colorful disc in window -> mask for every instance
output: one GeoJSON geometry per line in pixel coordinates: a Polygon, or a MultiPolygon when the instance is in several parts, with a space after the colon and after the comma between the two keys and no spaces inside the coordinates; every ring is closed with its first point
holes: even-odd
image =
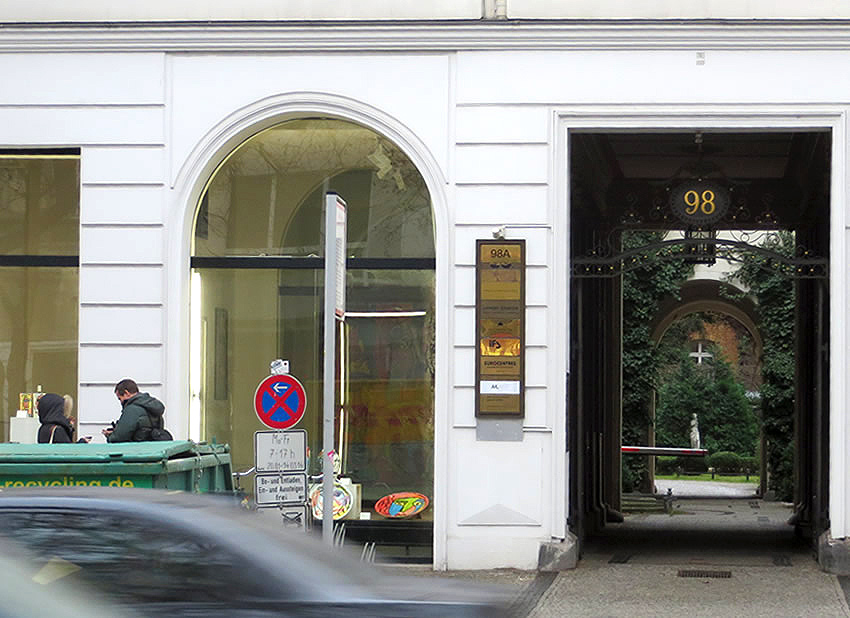
{"type": "Polygon", "coordinates": [[[428,507],[429,503],[429,498],[422,494],[413,492],[398,492],[383,497],[378,500],[374,507],[376,512],[385,517],[392,518],[406,518],[420,513],[428,507]]]}
{"type": "MultiPolygon", "coordinates": [[[[338,520],[344,518],[350,511],[353,505],[354,499],[350,490],[342,484],[337,483],[334,485],[333,498],[333,519],[338,520]]],[[[323,515],[323,498],[322,494],[323,488],[323,484],[316,484],[311,487],[309,494],[309,499],[314,519],[322,519],[323,515]]]]}

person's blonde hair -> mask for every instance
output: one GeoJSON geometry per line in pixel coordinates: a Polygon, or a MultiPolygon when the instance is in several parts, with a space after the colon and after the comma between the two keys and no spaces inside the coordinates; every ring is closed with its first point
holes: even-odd
{"type": "Polygon", "coordinates": [[[64,414],[67,418],[70,416],[74,406],[74,400],[70,395],[66,394],[63,396],[64,402],[64,414]]]}

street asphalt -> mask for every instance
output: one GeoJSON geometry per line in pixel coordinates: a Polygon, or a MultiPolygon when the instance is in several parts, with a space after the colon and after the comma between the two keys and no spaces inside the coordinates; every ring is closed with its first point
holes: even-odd
{"type": "MultiPolygon", "coordinates": [[[[624,523],[607,525],[603,534],[588,540],[576,569],[555,573],[514,570],[428,572],[420,567],[415,568],[421,575],[468,579],[497,585],[510,594],[512,614],[518,618],[581,617],[747,617],[850,617],[850,579],[825,573],[819,568],[809,542],[797,537],[787,521],[791,514],[790,504],[757,500],[749,490],[733,484],[678,485],[696,481],[670,481],[674,497],[671,514],[659,510],[626,515],[624,523]]],[[[657,488],[660,495],[667,492],[663,480],[657,488]]]]}

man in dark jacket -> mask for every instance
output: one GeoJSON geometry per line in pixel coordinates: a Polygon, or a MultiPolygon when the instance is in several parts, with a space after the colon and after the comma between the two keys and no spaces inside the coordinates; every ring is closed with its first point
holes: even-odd
{"type": "Polygon", "coordinates": [[[122,410],[120,418],[112,429],[104,429],[103,433],[109,443],[136,441],[151,441],[151,430],[155,427],[163,428],[164,403],[146,393],[140,393],[137,384],[132,379],[123,379],[116,385],[114,391],[122,406],[122,410]]]}

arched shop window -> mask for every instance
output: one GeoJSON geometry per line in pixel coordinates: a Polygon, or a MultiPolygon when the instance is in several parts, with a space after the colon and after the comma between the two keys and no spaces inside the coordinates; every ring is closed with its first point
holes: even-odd
{"type": "Polygon", "coordinates": [[[0,394],[0,417],[3,441],[26,439],[28,433],[25,419],[10,420],[23,405],[21,394],[41,390],[76,396],[77,388],[80,207],[79,151],[66,150],[0,150],[0,394]]]}
{"type": "MultiPolygon", "coordinates": [[[[360,508],[373,523],[382,519],[373,509],[377,500],[393,492],[433,493],[434,233],[430,195],[418,170],[396,146],[372,130],[347,121],[327,118],[289,120],[252,136],[233,151],[212,175],[197,211],[192,262],[191,434],[203,439],[230,443],[235,469],[244,470],[253,466],[253,434],[264,429],[252,407],[256,387],[269,372],[269,363],[277,358],[290,361],[290,372],[303,383],[308,398],[305,416],[297,427],[307,430],[310,474],[321,473],[323,366],[323,208],[325,192],[337,192],[348,204],[346,320],[337,326],[337,369],[335,450],[341,455],[342,476],[359,486],[360,508]]],[[[430,518],[430,508],[416,518],[430,518]]]]}

